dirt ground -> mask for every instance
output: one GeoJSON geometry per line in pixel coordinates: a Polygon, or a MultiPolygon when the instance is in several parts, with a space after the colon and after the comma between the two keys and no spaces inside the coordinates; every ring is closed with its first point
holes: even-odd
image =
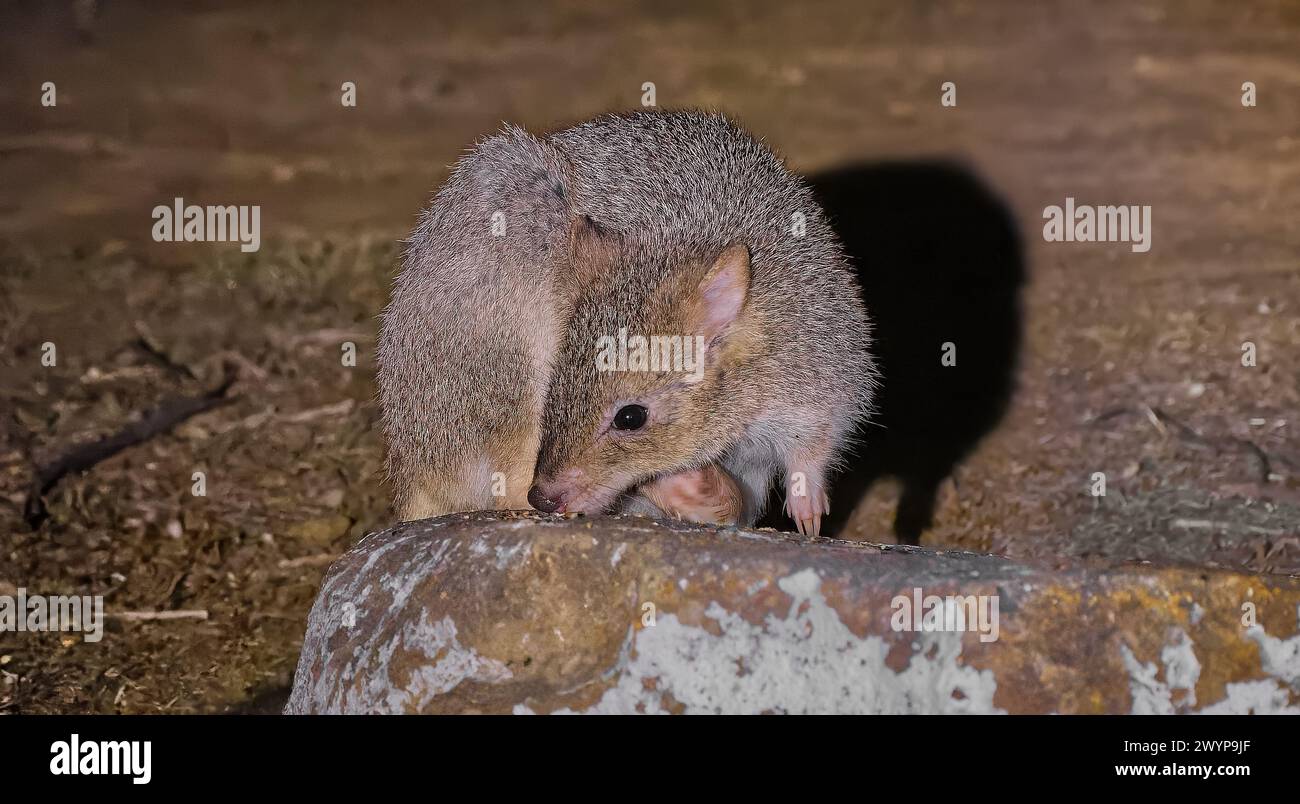
{"type": "MultiPolygon", "coordinates": [[[[373,385],[375,318],[415,215],[466,145],[510,120],[539,131],[641,103],[643,81],[654,81],[660,107],[713,107],[731,113],[807,172],[865,159],[941,156],[961,159],[1005,197],[1022,225],[1030,272],[1019,388],[1006,419],[944,487],[928,544],[1050,560],[1054,555],[1187,563],[1300,574],[1300,6],[1289,2],[1121,2],[557,3],[218,3],[150,4],[120,0],[78,24],[70,3],[11,2],[0,8],[0,534],[0,593],[104,594],[108,612],[205,611],[206,617],[139,623],[115,617],[103,642],[0,632],[0,712],[214,712],[274,710],[290,685],[309,606],[328,563],[364,533],[388,522],[373,385]],[[156,406],[215,387],[230,373],[229,402],[57,484],[46,496],[48,516],[33,529],[23,515],[36,464],[120,429],[156,406]],[[264,247],[250,255],[229,244],[154,244],[149,210],[179,195],[191,203],[261,204],[264,247]],[[1153,249],[1140,255],[1123,244],[1044,243],[1041,211],[1069,195],[1083,202],[1152,205],[1153,249]],[[939,105],[941,82],[957,83],[958,106],[939,105]],[[339,104],[341,81],[357,83],[357,107],[339,104]],[[1106,497],[1088,494],[1093,472],[1107,473],[1106,497]],[[1258,85],[1258,106],[1241,106],[1242,82],[1258,85]],[[1257,344],[1258,366],[1241,366],[1242,342],[1257,344]],[[57,107],[40,105],[44,81],[56,83],[57,107]],[[347,342],[359,349],[355,368],[339,359],[347,342]],[[45,342],[56,345],[57,365],[41,365],[45,342]],[[206,496],[192,494],[196,471],[204,474],[206,496]]],[[[860,536],[887,541],[893,500],[887,487],[870,495],[860,536]]]]}

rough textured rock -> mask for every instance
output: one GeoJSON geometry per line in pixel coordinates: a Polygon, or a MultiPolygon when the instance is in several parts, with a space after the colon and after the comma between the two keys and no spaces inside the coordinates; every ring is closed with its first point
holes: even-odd
{"type": "Polygon", "coordinates": [[[1300,712],[1300,578],[1149,565],[1027,565],[992,556],[797,538],[783,534],[625,519],[576,519],[507,513],[460,515],[406,524],[367,537],[332,566],[312,611],[287,712],[862,712],[998,712],[1021,713],[1300,712]],[[996,640],[991,618],[967,631],[896,631],[900,595],[911,600],[917,587],[927,596],[986,596],[997,603],[996,640]]]}

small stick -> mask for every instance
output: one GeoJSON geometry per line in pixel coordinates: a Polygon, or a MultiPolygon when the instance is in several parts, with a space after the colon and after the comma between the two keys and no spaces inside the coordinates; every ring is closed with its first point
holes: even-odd
{"type": "Polygon", "coordinates": [[[1144,405],[1143,410],[1150,423],[1155,427],[1162,437],[1167,437],[1168,432],[1161,420],[1159,416],[1150,406],[1144,405]]]}
{"type": "Polygon", "coordinates": [[[197,378],[189,366],[177,362],[169,355],[164,347],[160,345],[147,329],[141,325],[136,327],[138,336],[133,346],[145,354],[152,362],[170,372],[184,378],[193,380],[197,378]]]}
{"type": "Polygon", "coordinates": [[[282,559],[277,564],[278,568],[283,569],[291,569],[312,566],[318,566],[330,564],[339,557],[339,554],[317,554],[290,559],[282,559]]]}
{"type": "MultiPolygon", "coordinates": [[[[1216,444],[1211,440],[1202,435],[1194,429],[1180,421],[1160,408],[1147,407],[1150,416],[1161,422],[1167,423],[1173,426],[1185,440],[1213,448],[1217,455],[1219,450],[1216,444]]],[[[1160,427],[1161,431],[1165,428],[1160,427]]]]}
{"type": "Polygon", "coordinates": [[[337,403],[302,411],[282,417],[285,421],[293,423],[305,423],[319,418],[326,417],[348,415],[352,410],[355,402],[351,399],[345,399],[337,403]]]}
{"type": "Polygon", "coordinates": [[[169,399],[138,421],[127,425],[118,431],[93,443],[77,446],[36,468],[34,480],[24,507],[24,519],[34,531],[48,516],[43,497],[65,476],[87,470],[122,451],[168,431],[193,416],[232,401],[225,394],[237,378],[233,374],[227,376],[218,387],[201,395],[169,399]]]}
{"type": "Polygon", "coordinates": [[[208,610],[165,610],[163,611],[140,611],[106,612],[105,617],[132,622],[192,619],[207,620],[209,615],[208,610]]]}
{"type": "Polygon", "coordinates": [[[1258,526],[1221,521],[1186,519],[1179,518],[1171,522],[1172,527],[1184,529],[1210,529],[1227,531],[1238,530],[1266,535],[1279,536],[1285,535],[1288,531],[1282,529],[1268,528],[1258,526]]]}

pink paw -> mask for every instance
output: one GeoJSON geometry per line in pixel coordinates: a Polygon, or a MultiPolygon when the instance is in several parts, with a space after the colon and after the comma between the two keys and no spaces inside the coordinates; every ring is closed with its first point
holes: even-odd
{"type": "Polygon", "coordinates": [[[714,463],[699,469],[686,471],[658,478],[640,487],[639,491],[662,511],[672,518],[700,523],[728,525],[738,522],[742,506],[741,493],[735,480],[724,470],[714,463]]]}
{"type": "Polygon", "coordinates": [[[797,530],[801,535],[820,536],[820,525],[822,517],[828,514],[830,509],[828,497],[820,485],[808,484],[804,494],[793,494],[788,484],[785,508],[787,515],[794,520],[797,530]]]}

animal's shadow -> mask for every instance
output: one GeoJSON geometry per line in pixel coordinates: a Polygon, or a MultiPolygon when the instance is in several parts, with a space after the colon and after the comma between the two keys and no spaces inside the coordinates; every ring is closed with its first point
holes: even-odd
{"type": "MultiPolygon", "coordinates": [[[[900,542],[915,544],[931,523],[939,485],[1003,417],[1011,398],[1022,332],[1020,291],[1026,276],[1020,236],[1011,211],[975,175],[958,165],[940,161],[906,162],[849,166],[807,177],[841,239],[857,274],[873,328],[872,347],[881,375],[874,417],[855,434],[855,445],[843,472],[831,481],[832,514],[822,525],[822,535],[838,535],[874,480],[888,476],[896,477],[903,486],[893,528],[900,542]]],[[[791,525],[782,512],[783,496],[779,488],[773,494],[762,524],[787,530],[791,525]]]]}

